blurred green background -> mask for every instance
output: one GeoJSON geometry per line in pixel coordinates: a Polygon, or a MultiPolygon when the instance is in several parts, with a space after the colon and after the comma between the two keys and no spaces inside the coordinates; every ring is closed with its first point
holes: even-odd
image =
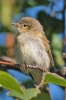
{"type": "MultiPolygon", "coordinates": [[[[66,38],[64,37],[65,35],[65,33],[64,33],[66,29],[65,28],[65,22],[66,24],[65,17],[65,9],[66,11],[64,4],[65,1],[63,0],[0,0],[0,58],[1,60],[15,62],[14,48],[15,32],[16,31],[15,27],[13,27],[11,23],[14,22],[16,23],[17,22],[23,17],[28,16],[33,17],[39,20],[42,25],[43,25],[45,33],[50,42],[52,52],[55,66],[56,69],[63,67],[65,64],[64,60],[63,59],[62,54],[65,50],[64,45],[65,47],[66,38]]],[[[10,73],[12,73],[11,71],[10,73]]]]}
{"type": "MultiPolygon", "coordinates": [[[[60,1],[58,0],[54,1],[55,0],[4,0],[6,1],[2,0],[1,0],[1,4],[0,17],[1,21],[0,26],[0,33],[1,35],[4,31],[4,34],[6,34],[5,38],[4,42],[5,41],[3,45],[0,46],[1,50],[0,48],[0,55],[4,55],[14,58],[14,51],[12,47],[13,47],[14,41],[14,34],[15,34],[14,30],[15,30],[13,26],[10,24],[13,22],[18,22],[22,17],[26,16],[30,16],[35,18],[39,20],[42,25],[43,25],[45,33],[50,42],[51,47],[54,59],[55,65],[55,67],[59,67],[64,65],[64,62],[62,57],[63,47],[62,41],[63,35],[63,15],[62,10],[63,12],[63,6],[65,5],[61,4],[64,1],[62,0],[60,0],[61,1],[59,2],[60,1]],[[58,6],[58,2],[60,3],[59,5],[58,6]]],[[[1,41],[2,43],[2,40],[1,41]]]]}

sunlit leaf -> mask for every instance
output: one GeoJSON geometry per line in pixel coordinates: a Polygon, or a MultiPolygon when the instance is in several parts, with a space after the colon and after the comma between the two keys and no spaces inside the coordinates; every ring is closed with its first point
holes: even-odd
{"type": "Polygon", "coordinates": [[[39,92],[40,94],[40,90],[35,88],[31,88],[33,89],[26,89],[23,91],[25,96],[24,99],[25,100],[31,99],[32,97],[36,97],[39,92]]]}
{"type": "Polygon", "coordinates": [[[51,83],[55,84],[66,87],[66,80],[55,74],[49,73],[47,73],[45,77],[45,83],[44,81],[45,85],[47,83],[51,83]]]}
{"type": "Polygon", "coordinates": [[[24,96],[23,96],[17,92],[9,92],[8,95],[9,96],[15,97],[19,99],[26,100],[28,100],[32,98],[37,96],[38,94],[39,92],[40,94],[40,90],[35,88],[30,88],[32,89],[26,89],[22,92],[24,92],[24,96]]]}
{"type": "Polygon", "coordinates": [[[54,33],[52,36],[51,44],[53,48],[54,46],[54,49],[59,48],[57,49],[62,49],[62,39],[57,35],[59,34],[54,33]]]}
{"type": "Polygon", "coordinates": [[[16,80],[9,74],[3,71],[0,71],[0,84],[5,88],[9,90],[16,91],[20,93],[21,94],[23,94],[23,92],[18,83],[17,80],[16,80]]]}
{"type": "Polygon", "coordinates": [[[23,95],[15,91],[11,91],[13,92],[8,92],[7,95],[13,97],[23,100],[24,100],[24,99],[23,95]]]}
{"type": "Polygon", "coordinates": [[[50,96],[48,94],[44,93],[39,93],[41,94],[38,94],[36,98],[30,99],[33,100],[51,100],[50,96]]]}

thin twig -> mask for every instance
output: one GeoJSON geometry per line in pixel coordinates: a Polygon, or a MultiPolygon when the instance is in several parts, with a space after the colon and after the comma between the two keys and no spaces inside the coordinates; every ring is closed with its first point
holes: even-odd
{"type": "Polygon", "coordinates": [[[55,73],[48,72],[46,68],[43,68],[38,66],[34,66],[22,64],[16,64],[9,62],[0,61],[0,65],[3,67],[14,69],[19,69],[17,70],[21,71],[20,68],[21,67],[22,67],[25,69],[29,68],[33,69],[37,69],[43,72],[45,72],[46,75],[48,73],[58,77],[62,79],[66,79],[60,76],[55,73]],[[26,68],[24,68],[24,67],[25,67],[26,68]]]}
{"type": "Polygon", "coordinates": [[[63,58],[66,58],[66,53],[63,53],[63,58]]]}
{"type": "Polygon", "coordinates": [[[8,62],[0,61],[0,65],[3,67],[10,68],[15,68],[16,70],[16,68],[20,69],[20,67],[23,67],[24,69],[29,68],[34,69],[38,69],[42,71],[42,72],[46,72],[48,70],[46,68],[42,68],[38,66],[34,66],[22,64],[15,64],[11,62],[8,62]]]}
{"type": "Polygon", "coordinates": [[[37,89],[38,89],[43,86],[45,77],[45,73],[43,71],[42,75],[41,80],[39,85],[35,85],[37,89]]]}
{"type": "Polygon", "coordinates": [[[14,69],[20,71],[21,71],[20,68],[21,64],[15,64],[11,62],[1,61],[0,62],[0,67],[3,67],[7,69],[14,69]]]}
{"type": "Polygon", "coordinates": [[[46,72],[47,70],[47,68],[43,68],[39,66],[37,66],[27,65],[24,64],[20,66],[25,68],[24,69],[30,68],[33,69],[38,69],[43,72],[46,72]]]}

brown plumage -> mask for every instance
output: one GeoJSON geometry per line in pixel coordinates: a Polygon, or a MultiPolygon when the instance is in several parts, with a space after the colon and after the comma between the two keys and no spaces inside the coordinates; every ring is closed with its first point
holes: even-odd
{"type": "MultiPolygon", "coordinates": [[[[17,62],[22,64],[26,63],[27,64],[33,65],[37,65],[43,68],[45,68],[46,66],[47,70],[50,70],[50,68],[54,67],[54,64],[50,48],[49,42],[45,35],[45,33],[44,33],[42,25],[39,23],[39,21],[33,18],[29,17],[25,17],[23,18],[18,22],[20,23],[13,24],[17,27],[18,33],[18,34],[15,40],[15,53],[17,62]]],[[[22,70],[23,72],[28,74],[32,74],[31,75],[35,81],[36,81],[39,85],[42,74],[41,71],[40,71],[36,69],[28,69],[24,71],[22,68],[22,70]]]]}

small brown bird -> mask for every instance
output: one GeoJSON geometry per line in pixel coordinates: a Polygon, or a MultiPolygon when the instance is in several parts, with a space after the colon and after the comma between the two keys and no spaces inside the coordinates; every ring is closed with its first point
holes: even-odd
{"type": "MultiPolygon", "coordinates": [[[[23,18],[18,22],[20,23],[13,23],[13,25],[15,25],[17,27],[18,33],[15,40],[15,50],[16,60],[19,64],[34,65],[34,66],[36,65],[43,68],[47,68],[47,70],[51,70],[49,69],[52,68],[54,65],[52,56],[50,48],[49,42],[46,37],[44,32],[43,29],[42,25],[39,23],[39,21],[33,18],[29,17],[25,17],[23,18]]],[[[41,80],[42,74],[42,72],[40,70],[36,69],[31,69],[27,68],[26,70],[22,69],[23,72],[27,74],[32,76],[32,77],[35,81],[38,85],[39,84],[41,80]]]]}

